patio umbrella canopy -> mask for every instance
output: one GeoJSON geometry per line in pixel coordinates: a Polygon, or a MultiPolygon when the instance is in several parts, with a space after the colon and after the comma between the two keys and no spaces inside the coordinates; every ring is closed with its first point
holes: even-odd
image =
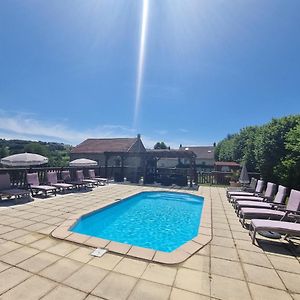
{"type": "Polygon", "coordinates": [[[243,184],[248,184],[250,182],[249,179],[248,173],[247,170],[245,163],[242,168],[241,173],[239,178],[239,182],[243,184]]]}
{"type": "Polygon", "coordinates": [[[19,153],[21,154],[17,154],[11,155],[1,159],[1,164],[5,165],[6,166],[14,167],[29,166],[40,165],[48,163],[48,158],[45,157],[41,155],[32,153],[19,153]]]}
{"type": "Polygon", "coordinates": [[[83,158],[79,159],[77,159],[70,162],[69,165],[73,167],[81,167],[96,166],[98,165],[97,161],[92,160],[83,158]]]}

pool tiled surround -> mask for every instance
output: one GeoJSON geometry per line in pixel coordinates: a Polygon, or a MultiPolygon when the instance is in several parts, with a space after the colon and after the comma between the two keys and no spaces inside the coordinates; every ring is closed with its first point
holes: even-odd
{"type": "MultiPolygon", "coordinates": [[[[117,202],[114,199],[101,205],[95,209],[94,208],[84,214],[74,215],[68,219],[59,226],[51,233],[52,237],[63,240],[96,248],[104,248],[108,251],[140,259],[165,264],[175,264],[182,263],[210,242],[212,238],[211,217],[211,198],[209,197],[204,199],[204,203],[202,211],[202,215],[197,236],[183,245],[171,252],[164,252],[135,246],[90,236],[73,232],[69,230],[83,215],[87,215],[95,211],[117,202]]],[[[199,195],[196,191],[184,191],[191,194],[199,195]]],[[[136,193],[132,193],[130,197],[136,193]]]]}
{"type": "MultiPolygon", "coordinates": [[[[299,241],[295,239],[293,248],[285,239],[271,241],[258,235],[259,246],[252,244],[247,230],[241,226],[231,205],[227,200],[224,188],[201,186],[196,194],[202,195],[207,199],[211,197],[213,240],[181,264],[167,265],[108,252],[100,258],[90,256],[94,248],[53,238],[48,235],[59,225],[74,215],[82,214],[107,202],[112,198],[123,198],[146,189],[142,186],[116,185],[112,184],[105,187],[100,187],[88,192],[73,193],[41,200],[36,200],[23,205],[16,205],[12,203],[10,207],[0,207],[0,299],[38,299],[45,300],[56,299],[73,300],[77,299],[94,300],[99,299],[116,300],[134,300],[138,299],[161,300],[188,300],[197,299],[234,300],[247,299],[252,300],[263,299],[300,300],[299,241]]],[[[133,246],[128,252],[140,252],[133,246]]],[[[209,220],[203,221],[203,228],[208,226],[209,220]]]]}

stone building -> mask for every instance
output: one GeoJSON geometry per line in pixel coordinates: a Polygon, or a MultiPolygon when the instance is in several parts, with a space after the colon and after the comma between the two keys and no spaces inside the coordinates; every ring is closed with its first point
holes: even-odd
{"type": "MultiPolygon", "coordinates": [[[[146,152],[146,150],[139,134],[136,138],[111,138],[91,139],[87,139],[71,150],[70,159],[72,160],[80,158],[86,158],[91,159],[97,161],[99,166],[105,166],[106,160],[107,158],[107,167],[121,167],[121,158],[117,153],[128,152],[135,153],[146,152]],[[111,154],[116,153],[116,156],[111,154]],[[107,152],[110,155],[106,155],[107,152]]],[[[140,157],[127,157],[124,161],[124,167],[128,166],[133,167],[139,167],[141,163],[140,157]]]]}
{"type": "MultiPolygon", "coordinates": [[[[197,171],[211,171],[214,169],[215,159],[214,154],[215,150],[215,146],[184,146],[180,145],[179,150],[189,150],[194,152],[196,156],[196,165],[197,171]]],[[[184,164],[189,164],[189,162],[185,159],[181,162],[184,164]]]]}

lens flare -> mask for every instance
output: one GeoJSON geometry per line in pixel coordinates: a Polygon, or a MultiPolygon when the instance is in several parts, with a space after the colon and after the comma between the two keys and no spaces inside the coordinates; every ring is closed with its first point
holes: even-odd
{"type": "Polygon", "coordinates": [[[144,72],[145,57],[146,45],[147,32],[148,22],[149,4],[149,0],[143,0],[142,16],[141,23],[140,40],[139,51],[138,66],[137,71],[136,90],[135,101],[134,116],[133,127],[136,128],[137,126],[138,119],[138,115],[140,107],[142,94],[142,87],[144,72]]]}

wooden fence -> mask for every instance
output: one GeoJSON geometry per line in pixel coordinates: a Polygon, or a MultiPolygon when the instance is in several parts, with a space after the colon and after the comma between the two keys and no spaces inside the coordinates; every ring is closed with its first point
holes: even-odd
{"type": "MultiPolygon", "coordinates": [[[[220,185],[229,185],[229,181],[230,182],[233,175],[233,172],[227,172],[214,171],[210,172],[202,172],[198,173],[198,183],[201,184],[220,185]]],[[[249,172],[249,178],[254,177],[258,179],[260,179],[260,173],[249,172]]]]}
{"type": "MultiPolygon", "coordinates": [[[[55,171],[56,171],[58,176],[58,180],[62,179],[61,178],[61,171],[65,170],[69,170],[72,178],[74,179],[75,177],[75,173],[79,168],[78,168],[74,167],[66,167],[62,168],[58,167],[38,167],[34,168],[0,168],[0,174],[7,173],[10,175],[10,178],[12,186],[17,187],[23,188],[27,188],[26,174],[29,173],[38,173],[38,175],[40,183],[46,183],[46,177],[45,179],[46,172],[55,171]]],[[[81,168],[83,171],[85,176],[88,176],[88,170],[90,169],[94,169],[97,177],[100,172],[99,168],[94,168],[88,167],[90,168],[81,168]]]]}
{"type": "MultiPolygon", "coordinates": [[[[121,167],[107,167],[106,171],[104,167],[66,167],[62,168],[58,167],[38,167],[34,168],[0,168],[0,174],[9,173],[12,185],[16,187],[27,187],[26,174],[29,173],[37,172],[41,183],[45,183],[46,181],[45,176],[46,172],[52,171],[56,171],[58,175],[58,179],[61,179],[61,171],[65,170],[69,170],[72,178],[75,179],[75,174],[76,170],[81,169],[83,170],[85,177],[88,177],[88,169],[94,169],[96,176],[103,177],[110,179],[114,179],[117,181],[123,181],[121,167]]],[[[198,173],[198,184],[203,184],[218,185],[216,184],[228,185],[233,173],[227,172],[211,171],[213,172],[202,172],[198,173]]],[[[158,176],[168,176],[179,175],[185,177],[187,182],[194,178],[191,169],[174,168],[174,169],[161,168],[156,171],[158,176]]],[[[128,167],[124,167],[123,172],[125,178],[129,181],[137,183],[144,174],[142,168],[128,167]]],[[[259,173],[249,173],[249,177],[261,178],[259,173]]]]}

